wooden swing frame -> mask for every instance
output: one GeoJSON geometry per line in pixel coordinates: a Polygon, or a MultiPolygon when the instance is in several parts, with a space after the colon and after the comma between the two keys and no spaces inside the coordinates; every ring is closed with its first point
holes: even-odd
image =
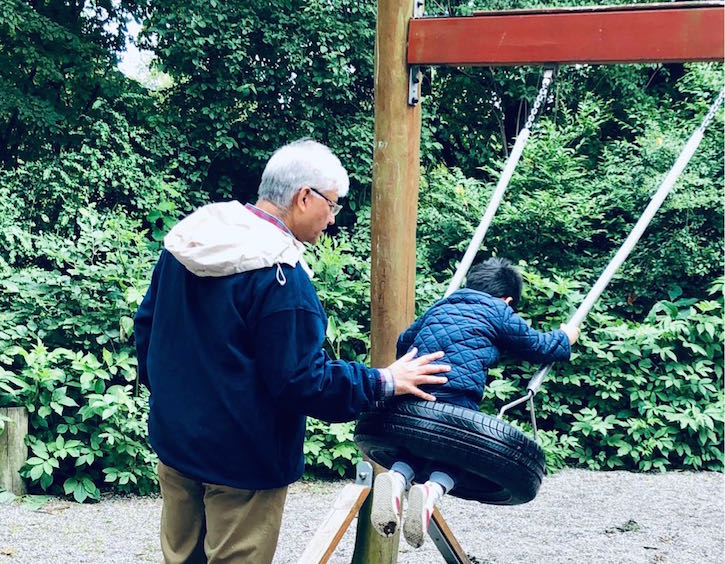
{"type": "MultiPolygon", "coordinates": [[[[680,2],[618,6],[479,12],[469,17],[423,17],[423,0],[379,0],[375,50],[375,131],[373,152],[371,290],[371,354],[373,366],[387,366],[394,360],[397,337],[414,318],[416,229],[420,158],[421,117],[419,101],[420,69],[421,65],[474,66],[519,65],[657,63],[708,61],[722,61],[725,57],[725,5],[721,2],[680,2]]],[[[356,484],[346,486],[299,562],[306,564],[327,562],[354,517],[359,514],[353,564],[387,564],[397,561],[398,535],[386,540],[373,531],[369,521],[369,494],[375,472],[367,461],[359,466],[356,484]]],[[[468,563],[469,559],[437,508],[428,532],[447,563],[468,563]]]]}

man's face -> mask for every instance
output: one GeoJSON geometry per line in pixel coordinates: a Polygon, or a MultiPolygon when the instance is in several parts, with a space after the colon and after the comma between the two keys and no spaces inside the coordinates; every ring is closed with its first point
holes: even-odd
{"type": "Polygon", "coordinates": [[[295,227],[294,232],[297,239],[303,242],[315,243],[324,230],[335,222],[335,212],[338,197],[336,189],[326,189],[303,187],[295,198],[295,227]]]}

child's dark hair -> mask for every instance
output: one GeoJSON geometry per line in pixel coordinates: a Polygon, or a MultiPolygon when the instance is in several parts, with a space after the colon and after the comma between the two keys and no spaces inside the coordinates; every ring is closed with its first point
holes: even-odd
{"type": "Polygon", "coordinates": [[[522,291],[523,281],[520,272],[506,259],[493,257],[472,267],[469,272],[466,279],[466,288],[484,292],[496,297],[512,297],[511,305],[514,309],[520,300],[522,291]]]}

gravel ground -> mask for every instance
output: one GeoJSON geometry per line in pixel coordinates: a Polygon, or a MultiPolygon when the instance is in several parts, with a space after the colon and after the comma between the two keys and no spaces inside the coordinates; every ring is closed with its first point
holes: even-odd
{"type": "MultiPolygon", "coordinates": [[[[442,503],[440,511],[475,564],[546,563],[624,563],[722,564],[725,560],[724,475],[716,473],[690,473],[640,474],[567,470],[546,479],[535,501],[519,507],[494,507],[448,497],[442,503]]],[[[116,563],[159,562],[158,529],[161,501],[157,498],[110,498],[94,505],[80,505],[60,499],[34,499],[0,505],[0,563],[116,563]]],[[[290,488],[275,564],[296,562],[346,482],[313,482],[299,482],[290,488]]],[[[429,538],[421,549],[411,549],[401,538],[399,563],[422,564],[444,562],[429,538]]],[[[353,552],[355,526],[353,522],[330,562],[349,563],[353,552]]]]}

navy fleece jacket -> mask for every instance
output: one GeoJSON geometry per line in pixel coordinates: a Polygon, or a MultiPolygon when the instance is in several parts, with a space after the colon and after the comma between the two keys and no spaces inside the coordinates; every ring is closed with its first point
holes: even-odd
{"type": "Polygon", "coordinates": [[[201,481],[246,489],[269,489],[286,485],[300,478],[304,468],[303,445],[306,414],[329,421],[353,420],[362,410],[370,409],[382,394],[379,371],[354,363],[330,360],[322,347],[327,320],[308,275],[299,263],[295,266],[281,265],[222,276],[196,276],[164,249],[153,273],[151,284],[134,320],[140,378],[151,391],[149,425],[150,442],[162,461],[182,473],[201,481]],[[279,267],[286,282],[281,285],[279,267]]]}
{"type": "Polygon", "coordinates": [[[543,333],[533,329],[502,300],[485,293],[469,289],[462,289],[435,303],[400,336],[397,345],[397,356],[401,356],[414,346],[418,348],[421,354],[442,350],[446,354],[440,361],[451,365],[451,371],[446,374],[449,382],[433,387],[422,386],[439,400],[473,409],[477,409],[483,394],[489,368],[497,364],[501,351],[531,362],[546,363],[570,359],[570,346],[566,332],[559,330],[543,333]]]}

